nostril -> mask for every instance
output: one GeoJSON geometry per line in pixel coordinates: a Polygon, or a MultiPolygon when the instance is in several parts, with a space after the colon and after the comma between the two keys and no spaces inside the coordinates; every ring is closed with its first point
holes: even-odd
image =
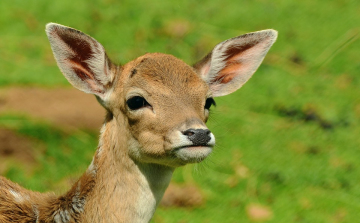
{"type": "Polygon", "coordinates": [[[182,135],[191,136],[195,134],[195,130],[193,129],[188,129],[188,130],[181,132],[184,134],[182,135]]]}
{"type": "Polygon", "coordinates": [[[204,130],[205,132],[205,134],[209,135],[211,132],[209,129],[204,130]]]}

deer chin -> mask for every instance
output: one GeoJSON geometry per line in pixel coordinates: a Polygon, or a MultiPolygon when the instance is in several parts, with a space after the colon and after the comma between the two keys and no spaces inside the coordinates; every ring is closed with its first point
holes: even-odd
{"type": "Polygon", "coordinates": [[[175,148],[173,151],[173,154],[184,163],[198,163],[202,161],[207,157],[209,156],[213,149],[213,146],[208,145],[206,146],[198,146],[191,145],[187,146],[184,146],[179,148],[175,148]]]}

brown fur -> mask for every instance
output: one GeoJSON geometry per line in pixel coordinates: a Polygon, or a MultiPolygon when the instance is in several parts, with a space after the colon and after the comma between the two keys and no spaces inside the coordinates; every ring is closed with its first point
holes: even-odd
{"type": "Polygon", "coordinates": [[[205,125],[210,111],[205,106],[206,101],[212,97],[226,95],[237,89],[251,77],[276,38],[276,31],[269,30],[231,39],[220,44],[193,68],[173,56],[159,53],[146,54],[123,66],[117,66],[111,63],[100,43],[85,34],[71,28],[55,24],[48,24],[46,31],[59,67],[71,84],[81,90],[95,95],[107,113],[101,133],[98,147],[92,162],[86,171],[67,193],[59,197],[52,194],[42,194],[26,190],[0,176],[0,222],[56,222],[60,223],[71,222],[149,222],[169,183],[175,168],[189,163],[200,162],[209,155],[215,143],[215,138],[205,125]],[[146,100],[146,106],[134,109],[126,102],[137,97],[146,100]]]}

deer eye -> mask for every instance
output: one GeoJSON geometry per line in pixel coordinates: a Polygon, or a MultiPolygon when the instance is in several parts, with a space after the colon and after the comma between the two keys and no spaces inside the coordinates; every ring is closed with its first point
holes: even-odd
{"type": "Polygon", "coordinates": [[[145,107],[150,106],[150,105],[143,97],[137,96],[133,96],[135,97],[132,97],[126,101],[126,102],[128,106],[131,110],[135,110],[145,107]]]}
{"type": "Polygon", "coordinates": [[[207,98],[205,104],[205,109],[209,110],[211,106],[212,105],[216,106],[216,104],[213,98],[207,98]]]}

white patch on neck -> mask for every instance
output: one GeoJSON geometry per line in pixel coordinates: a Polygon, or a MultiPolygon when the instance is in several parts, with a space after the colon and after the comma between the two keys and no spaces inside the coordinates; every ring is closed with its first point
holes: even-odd
{"type": "Polygon", "coordinates": [[[98,146],[98,148],[95,154],[95,156],[99,157],[101,155],[103,148],[102,150],[103,143],[104,145],[103,139],[104,137],[103,136],[105,133],[106,127],[106,123],[104,123],[101,128],[100,133],[99,141],[98,146]]]}
{"type": "Polygon", "coordinates": [[[94,157],[86,172],[88,174],[92,174],[90,175],[95,176],[97,171],[97,167],[94,163],[94,161],[95,157],[94,157]]]}
{"type": "Polygon", "coordinates": [[[25,200],[23,196],[17,192],[11,189],[9,189],[9,193],[12,194],[15,200],[15,202],[21,203],[22,202],[25,200]]]}
{"type": "Polygon", "coordinates": [[[33,206],[34,215],[36,216],[36,223],[40,222],[39,221],[39,211],[36,206],[33,206]]]}
{"type": "Polygon", "coordinates": [[[155,165],[151,164],[139,165],[138,166],[141,170],[142,174],[140,179],[141,181],[140,190],[138,194],[137,206],[138,214],[143,222],[147,222],[150,221],[166,189],[167,188],[172,176],[173,170],[169,168],[157,166],[159,168],[154,168],[155,165]]]}

